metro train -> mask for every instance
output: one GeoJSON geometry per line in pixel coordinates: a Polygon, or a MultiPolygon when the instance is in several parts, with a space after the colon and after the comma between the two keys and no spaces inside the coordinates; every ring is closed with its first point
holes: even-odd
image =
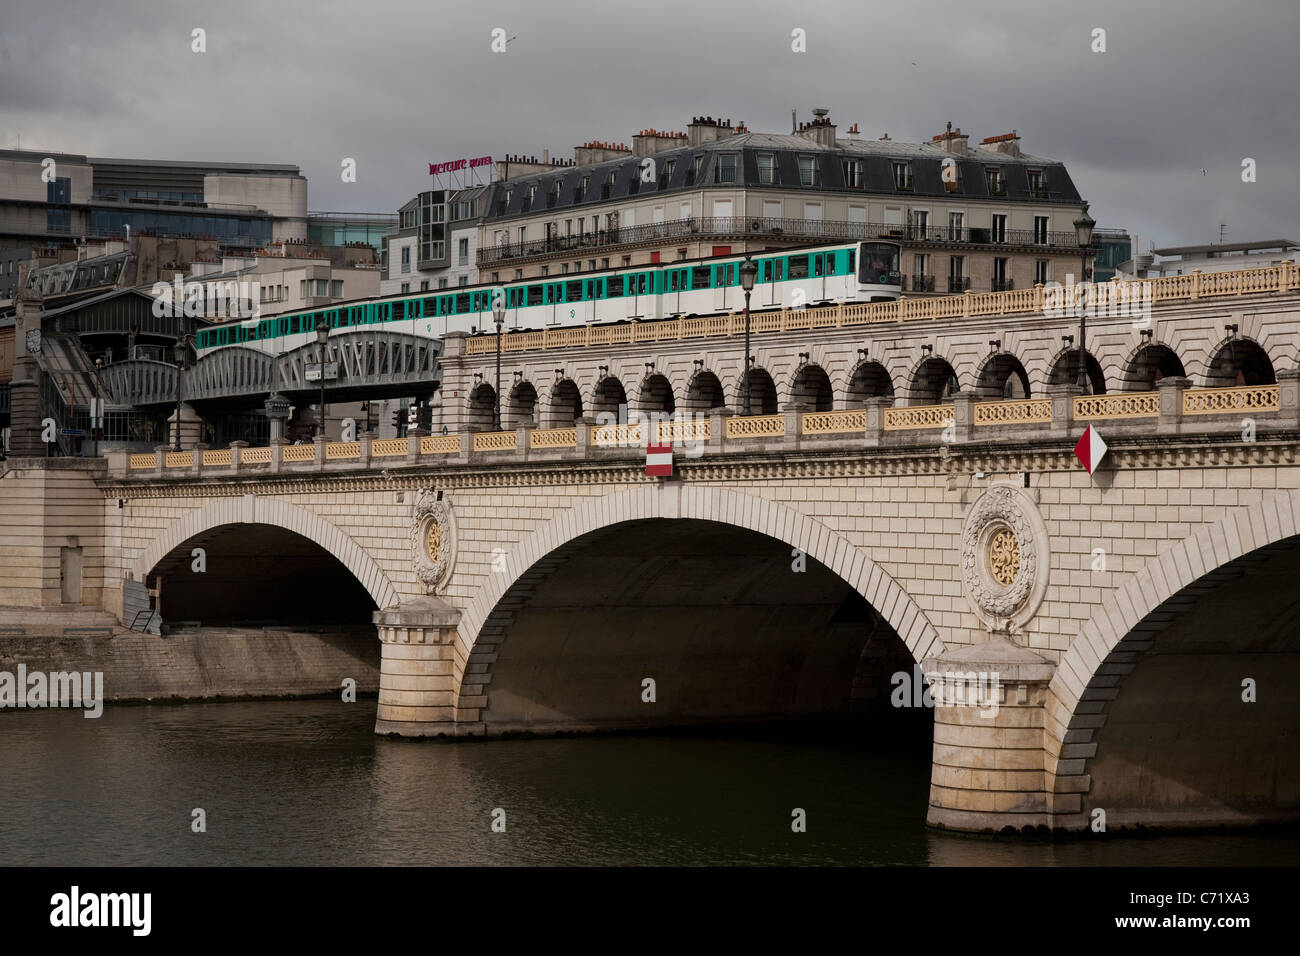
{"type": "MultiPolygon", "coordinates": [[[[729,255],[590,272],[434,290],[337,304],[320,309],[212,326],[197,332],[196,351],[200,358],[222,347],[241,346],[279,354],[316,341],[316,327],[324,318],[333,333],[378,324],[422,337],[439,338],[452,331],[473,332],[493,329],[492,298],[499,289],[505,296],[507,330],[666,319],[738,311],[745,303],[739,273],[744,255],[729,255]]],[[[751,311],[896,299],[901,295],[900,244],[887,241],[867,241],[751,254],[759,271],[751,295],[751,311]]]]}

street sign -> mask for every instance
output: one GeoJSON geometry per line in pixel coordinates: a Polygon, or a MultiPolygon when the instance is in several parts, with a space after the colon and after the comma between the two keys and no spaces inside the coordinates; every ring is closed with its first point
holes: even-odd
{"type": "Polygon", "coordinates": [[[68,428],[60,429],[60,434],[67,437],[85,437],[85,429],[68,428]]]}
{"type": "Polygon", "coordinates": [[[1094,473],[1107,451],[1107,445],[1093,426],[1089,425],[1074,448],[1074,453],[1090,475],[1094,473]]]}
{"type": "MultiPolygon", "coordinates": [[[[320,363],[308,363],[305,367],[305,379],[309,382],[316,382],[321,380],[321,368],[320,363]]],[[[324,368],[324,380],[329,381],[338,379],[338,368],[337,363],[325,363],[324,368]]]]}
{"type": "Polygon", "coordinates": [[[646,475],[653,477],[667,477],[672,475],[672,468],[673,456],[671,443],[658,444],[648,443],[646,447],[646,475]]]}

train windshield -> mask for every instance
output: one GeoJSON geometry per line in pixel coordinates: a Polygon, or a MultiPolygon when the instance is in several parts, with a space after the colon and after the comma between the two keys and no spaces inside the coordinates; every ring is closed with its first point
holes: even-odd
{"type": "Polygon", "coordinates": [[[892,243],[878,243],[866,242],[860,244],[859,269],[859,283],[864,284],[876,284],[895,285],[900,283],[899,265],[900,253],[900,246],[892,243]]]}

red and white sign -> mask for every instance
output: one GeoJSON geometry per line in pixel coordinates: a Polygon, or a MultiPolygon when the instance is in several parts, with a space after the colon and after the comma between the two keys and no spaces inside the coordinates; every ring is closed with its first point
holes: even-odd
{"type": "Polygon", "coordinates": [[[445,173],[477,168],[483,166],[491,165],[493,159],[489,156],[472,159],[462,159],[441,163],[429,163],[429,175],[440,175],[445,173]]]}
{"type": "Polygon", "coordinates": [[[1094,473],[1107,451],[1107,446],[1100,435],[1093,426],[1089,425],[1074,448],[1074,453],[1090,475],[1094,473]]]}
{"type": "Polygon", "coordinates": [[[653,477],[671,477],[673,457],[671,443],[659,444],[648,443],[646,447],[646,475],[653,477]]]}

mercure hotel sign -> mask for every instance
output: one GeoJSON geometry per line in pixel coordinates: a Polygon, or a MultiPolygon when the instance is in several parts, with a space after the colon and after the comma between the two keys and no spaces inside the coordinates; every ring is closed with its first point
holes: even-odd
{"type": "Polygon", "coordinates": [[[463,159],[441,163],[429,163],[429,175],[435,175],[467,169],[472,169],[492,164],[492,159],[489,155],[473,159],[463,159]]]}

